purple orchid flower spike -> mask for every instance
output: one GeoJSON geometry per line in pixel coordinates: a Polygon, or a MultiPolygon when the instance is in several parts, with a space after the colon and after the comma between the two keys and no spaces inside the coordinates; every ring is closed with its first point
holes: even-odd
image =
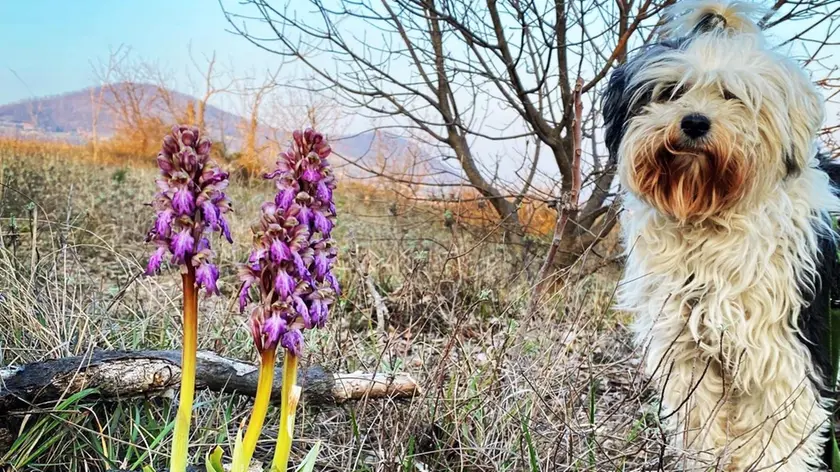
{"type": "Polygon", "coordinates": [[[336,217],[333,195],[336,185],[332,170],[327,159],[331,151],[323,136],[310,129],[294,132],[292,146],[280,155],[275,169],[265,175],[266,179],[273,180],[277,190],[275,197],[262,205],[259,223],[254,228],[254,247],[247,264],[240,266],[240,279],[244,282],[239,297],[242,312],[253,299],[257,305],[252,311],[251,322],[254,338],[260,350],[275,349],[279,344],[293,354],[300,355],[303,345],[303,330],[323,326],[330,306],[338,295],[339,285],[331,270],[337,253],[331,234],[336,217]],[[252,292],[259,290],[259,297],[252,297],[252,292]]]}
{"type": "Polygon", "coordinates": [[[263,176],[275,183],[277,194],[261,206],[259,222],[253,227],[254,246],[247,263],[240,266],[240,278],[243,284],[239,296],[240,310],[244,311],[250,303],[254,304],[250,314],[250,325],[255,344],[261,355],[261,367],[255,406],[243,444],[243,452],[234,466],[244,470],[254,450],[259,429],[262,425],[272,385],[273,367],[278,345],[285,349],[281,398],[280,431],[271,470],[286,470],[294,422],[294,410],[297,400],[292,400],[297,380],[297,361],[304,348],[304,330],[324,326],[331,306],[338,295],[339,285],[332,268],[337,255],[336,244],[330,237],[335,225],[336,213],[333,198],[335,179],[327,158],[332,151],[321,134],[309,129],[294,132],[292,146],[280,155],[275,169],[263,176]]]}
{"type": "Polygon", "coordinates": [[[211,141],[196,128],[187,126],[174,126],[171,131],[164,139],[157,161],[161,174],[157,181],[159,191],[152,204],[157,213],[154,225],[148,234],[147,241],[154,243],[157,247],[147,266],[147,274],[152,275],[158,271],[167,252],[172,255],[171,262],[181,266],[187,271],[194,271],[196,286],[205,288],[207,295],[218,294],[217,283],[220,271],[213,263],[214,254],[206,233],[218,232],[232,243],[225,215],[232,211],[230,199],[223,192],[228,184],[228,176],[210,157],[211,141]]]}
{"type": "Polygon", "coordinates": [[[160,268],[167,253],[171,254],[171,263],[179,265],[182,273],[183,305],[183,339],[181,385],[178,410],[173,431],[172,451],[170,472],[185,472],[188,458],[189,429],[194,398],[197,340],[198,290],[203,287],[207,295],[219,294],[218,286],[219,270],[213,262],[214,255],[208,237],[210,233],[219,232],[232,243],[225,215],[231,211],[230,200],[224,192],[228,182],[228,174],[223,171],[210,159],[211,141],[202,135],[198,128],[186,126],[174,126],[169,134],[164,137],[162,148],[156,159],[161,175],[156,181],[158,192],[152,204],[157,213],[155,221],[147,236],[147,241],[157,246],[147,265],[147,275],[155,274],[160,268]]]}

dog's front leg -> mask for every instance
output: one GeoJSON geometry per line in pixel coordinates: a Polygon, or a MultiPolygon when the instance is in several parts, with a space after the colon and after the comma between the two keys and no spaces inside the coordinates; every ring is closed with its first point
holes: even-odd
{"type": "Polygon", "coordinates": [[[684,333],[674,342],[660,342],[658,349],[653,341],[649,358],[648,370],[658,381],[662,395],[661,401],[663,406],[662,419],[672,426],[675,433],[674,444],[679,450],[683,470],[722,470],[728,460],[724,452],[729,437],[727,429],[729,386],[722,375],[720,365],[714,356],[704,353],[688,334],[684,333]]]}
{"type": "Polygon", "coordinates": [[[798,376],[794,371],[788,376],[775,378],[752,393],[739,395],[731,403],[730,434],[734,437],[730,447],[733,459],[729,471],[746,471],[807,472],[819,470],[821,464],[815,463],[823,448],[828,415],[816,389],[808,378],[802,378],[803,367],[798,376]]]}

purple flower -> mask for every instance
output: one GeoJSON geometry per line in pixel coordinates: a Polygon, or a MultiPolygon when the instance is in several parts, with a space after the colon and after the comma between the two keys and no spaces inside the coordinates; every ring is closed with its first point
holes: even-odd
{"type": "Polygon", "coordinates": [[[169,235],[172,221],[173,217],[173,212],[167,209],[160,212],[157,217],[155,222],[154,231],[159,235],[164,237],[169,235]]]}
{"type": "Polygon", "coordinates": [[[307,280],[311,278],[310,272],[301,255],[297,252],[292,254],[293,258],[293,262],[298,275],[300,277],[304,280],[307,280]]]}
{"type": "Polygon", "coordinates": [[[162,175],[156,181],[158,192],[152,205],[157,213],[153,227],[149,232],[147,240],[157,245],[146,270],[150,274],[157,271],[167,250],[172,254],[172,262],[195,270],[197,284],[206,289],[208,294],[218,294],[217,282],[219,275],[218,269],[212,262],[214,255],[206,233],[219,231],[229,242],[233,242],[224,215],[231,211],[229,198],[223,193],[228,183],[228,174],[210,159],[211,141],[196,128],[187,126],[173,126],[171,132],[164,137],[162,147],[156,159],[162,175]]]}
{"type": "Polygon", "coordinates": [[[194,239],[189,229],[184,229],[172,238],[171,248],[175,261],[180,264],[184,264],[189,254],[193,253],[194,247],[194,239]]]}
{"type": "Polygon", "coordinates": [[[240,279],[244,282],[239,297],[241,312],[250,302],[253,287],[259,288],[260,298],[254,301],[257,305],[251,312],[252,331],[258,349],[262,350],[276,347],[276,340],[293,355],[300,355],[304,345],[303,330],[323,326],[328,318],[330,306],[338,295],[339,285],[330,268],[336,255],[333,242],[329,237],[334,225],[335,207],[333,200],[335,180],[327,159],[331,151],[321,134],[309,129],[294,132],[292,146],[278,157],[276,168],[265,174],[265,178],[274,180],[277,192],[273,199],[263,204],[258,225],[254,227],[254,246],[247,263],[240,267],[240,279]]]}
{"type": "Polygon", "coordinates": [[[157,162],[159,167],[164,174],[169,174],[176,168],[172,162],[171,158],[171,154],[167,155],[162,152],[157,155],[157,162]]]}
{"type": "Polygon", "coordinates": [[[294,296],[292,300],[296,313],[302,318],[305,328],[310,329],[312,328],[311,318],[309,314],[309,309],[306,304],[302,298],[298,296],[294,296]]]}
{"type": "Polygon", "coordinates": [[[319,251],[315,253],[314,263],[315,273],[317,278],[323,280],[327,273],[329,269],[329,262],[324,252],[319,251]]]}
{"type": "Polygon", "coordinates": [[[285,210],[289,208],[294,201],[297,191],[293,188],[289,187],[283,189],[278,192],[275,198],[275,202],[276,206],[285,210]]]}
{"type": "Polygon", "coordinates": [[[277,293],[282,300],[290,296],[294,290],[295,286],[295,282],[293,278],[287,272],[283,270],[279,270],[275,277],[274,288],[277,293]]]}
{"type": "Polygon", "coordinates": [[[233,241],[227,221],[224,217],[220,215],[219,218],[219,224],[221,228],[223,234],[226,240],[230,243],[234,242],[233,241]]]}
{"type": "Polygon", "coordinates": [[[304,340],[301,331],[297,329],[287,331],[282,338],[281,345],[290,352],[296,356],[300,356],[303,348],[304,340]]]}
{"type": "Polygon", "coordinates": [[[262,329],[262,333],[264,337],[263,344],[268,348],[274,348],[287,331],[287,322],[280,316],[270,316],[264,323],[262,329]]]}
{"type": "Polygon", "coordinates": [[[205,168],[200,177],[199,182],[202,185],[213,185],[220,184],[224,182],[226,187],[228,177],[228,173],[224,172],[224,171],[217,167],[212,168],[205,168]]]}
{"type": "Polygon", "coordinates": [[[302,175],[302,179],[308,182],[317,182],[320,180],[321,176],[317,168],[310,167],[306,167],[302,175]]]}
{"type": "Polygon", "coordinates": [[[205,287],[208,295],[213,294],[219,294],[217,283],[219,275],[218,268],[213,264],[208,262],[204,262],[196,268],[196,283],[200,286],[205,287]]]}
{"type": "Polygon", "coordinates": [[[203,156],[208,156],[211,150],[212,146],[212,142],[208,139],[203,139],[205,140],[200,140],[197,146],[196,151],[198,155],[203,156]]]}
{"type": "Polygon", "coordinates": [[[210,229],[214,229],[218,227],[220,213],[218,208],[209,200],[205,200],[201,205],[202,214],[205,221],[210,228],[210,229]]]}
{"type": "Polygon", "coordinates": [[[319,211],[315,211],[314,214],[315,215],[314,222],[315,229],[325,236],[329,235],[332,229],[332,223],[323,213],[319,211]]]}
{"type": "Polygon", "coordinates": [[[301,206],[297,216],[298,222],[302,225],[306,226],[310,226],[313,216],[313,211],[309,207],[305,206],[301,206]]]}
{"type": "Polygon", "coordinates": [[[328,186],[326,182],[321,181],[317,184],[316,193],[316,198],[323,203],[324,202],[330,202],[332,199],[332,190],[328,186]]]}
{"type": "Polygon", "coordinates": [[[180,147],[178,141],[178,139],[174,132],[165,136],[163,142],[162,152],[170,158],[173,154],[177,153],[180,147]]]}
{"type": "Polygon", "coordinates": [[[193,128],[179,127],[179,131],[181,131],[181,140],[185,148],[186,147],[192,147],[195,145],[199,132],[197,128],[193,128]]]}
{"type": "Polygon", "coordinates": [[[324,278],[329,284],[336,296],[341,296],[341,291],[338,282],[334,275],[329,271],[324,278]]]}
{"type": "Polygon", "coordinates": [[[195,151],[191,148],[187,147],[179,153],[179,158],[181,166],[183,169],[189,172],[195,170],[198,163],[198,159],[195,151]]]}
{"type": "Polygon", "coordinates": [[[195,252],[198,253],[206,254],[210,249],[210,243],[209,241],[206,237],[202,237],[195,248],[195,252]]]}
{"type": "Polygon", "coordinates": [[[276,263],[280,263],[289,260],[292,256],[289,246],[284,242],[278,239],[274,239],[270,247],[270,253],[272,258],[276,263]]]}
{"type": "Polygon", "coordinates": [[[166,247],[159,247],[153,254],[150,258],[147,268],[146,273],[148,275],[154,275],[159,269],[162,262],[163,257],[166,251],[166,247]]]}
{"type": "Polygon", "coordinates": [[[310,308],[309,312],[312,324],[313,324],[319,327],[323,327],[327,320],[329,312],[328,313],[329,300],[324,297],[324,290],[316,290],[309,296],[310,308]]]}
{"type": "Polygon", "coordinates": [[[250,294],[250,290],[253,284],[253,281],[245,281],[239,293],[238,300],[239,302],[240,312],[243,312],[248,303],[250,303],[251,299],[250,294]]]}
{"type": "Polygon", "coordinates": [[[179,215],[189,215],[195,210],[195,197],[185,186],[176,191],[172,199],[172,206],[179,215]]]}

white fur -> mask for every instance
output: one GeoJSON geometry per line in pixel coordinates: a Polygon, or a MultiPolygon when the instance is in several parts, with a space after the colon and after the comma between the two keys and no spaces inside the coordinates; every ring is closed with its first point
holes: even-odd
{"type": "Polygon", "coordinates": [[[684,403],[691,390],[693,394],[674,419],[677,429],[688,429],[676,444],[698,454],[698,460],[719,461],[733,471],[751,470],[748,465],[766,466],[790,458],[780,471],[809,471],[821,452],[820,437],[826,430],[827,412],[813,386],[810,355],[793,328],[803,301],[797,287],[797,278],[812,276],[816,254],[815,209],[839,206],[829,191],[824,173],[809,168],[798,177],[778,186],[775,196],[749,214],[729,216],[714,233],[703,227],[688,228],[664,216],[631,195],[626,196],[622,225],[629,259],[619,295],[620,307],[637,315],[634,330],[638,343],[646,347],[646,371],[659,379],[666,412],[684,403]]]}
{"type": "MultiPolygon", "coordinates": [[[[816,133],[824,118],[820,96],[794,63],[766,50],[754,30],[740,22],[736,34],[703,34],[684,51],[675,51],[633,78],[653,84],[678,82],[689,88],[682,99],[651,104],[642,114],[631,119],[619,151],[619,172],[625,193],[622,232],[628,259],[619,294],[619,308],[635,314],[634,330],[637,342],[646,348],[646,372],[657,379],[665,411],[677,433],[675,445],[686,451],[685,470],[770,470],[788,472],[818,471],[829,416],[825,399],[820,398],[809,352],[795,329],[805,299],[799,288],[813,286],[816,268],[818,231],[827,231],[824,212],[840,210],[840,202],[832,192],[827,175],[816,167],[816,133]],[[633,157],[672,132],[681,117],[690,112],[704,112],[713,120],[711,139],[726,140],[734,158],[749,161],[752,171],[745,194],[735,205],[697,220],[677,220],[634,191],[633,157]],[[799,165],[799,173],[786,176],[784,161],[786,153],[799,165]],[[727,89],[742,98],[737,102],[723,100],[720,90],[727,89]]],[[[690,31],[690,24],[679,23],[671,31],[690,31]]]]}
{"type": "Polygon", "coordinates": [[[723,17],[727,24],[727,32],[734,33],[758,33],[759,29],[753,19],[767,9],[756,3],[743,1],[722,2],[705,0],[684,0],[668,7],[664,12],[663,17],[664,24],[660,31],[660,35],[664,38],[685,36],[689,33],[705,14],[712,13],[723,17]]]}

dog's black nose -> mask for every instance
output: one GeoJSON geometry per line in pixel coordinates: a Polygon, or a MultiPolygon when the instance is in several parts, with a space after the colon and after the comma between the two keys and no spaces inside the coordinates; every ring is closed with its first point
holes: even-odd
{"type": "Polygon", "coordinates": [[[681,121],[681,128],[684,134],[693,139],[700,138],[707,134],[711,126],[711,122],[705,115],[695,113],[685,116],[681,121]]]}

